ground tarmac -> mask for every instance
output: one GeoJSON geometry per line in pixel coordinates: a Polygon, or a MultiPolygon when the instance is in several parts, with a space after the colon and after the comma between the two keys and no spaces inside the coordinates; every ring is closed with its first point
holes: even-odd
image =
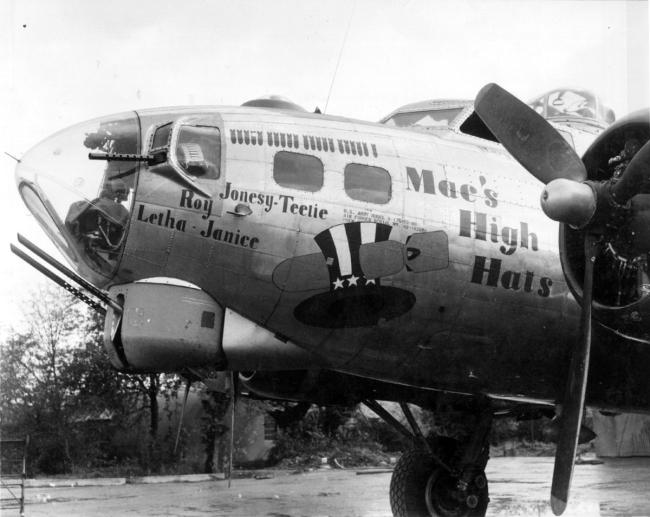
{"type": "MultiPolygon", "coordinates": [[[[222,516],[314,517],[321,516],[391,516],[388,492],[391,474],[385,471],[319,469],[297,474],[286,471],[268,471],[258,479],[234,479],[230,490],[224,480],[181,482],[172,478],[159,478],[156,483],[131,483],[108,486],[69,486],[71,482],[58,481],[50,485],[27,488],[26,517],[52,516],[56,517],[81,516],[88,517],[111,516],[172,516],[191,517],[222,516]]],[[[574,472],[570,504],[564,516],[650,516],[650,458],[628,458],[624,459],[605,459],[602,465],[577,465],[574,472]]],[[[486,474],[490,483],[490,503],[487,516],[552,516],[548,502],[553,465],[553,458],[494,458],[489,462],[486,474]]],[[[7,510],[0,515],[7,517],[18,514],[7,510]]]]}

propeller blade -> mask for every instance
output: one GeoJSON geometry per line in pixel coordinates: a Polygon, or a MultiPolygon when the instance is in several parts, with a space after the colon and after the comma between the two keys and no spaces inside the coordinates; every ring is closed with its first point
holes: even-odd
{"type": "Polygon", "coordinates": [[[561,427],[556,452],[551,492],[551,505],[554,515],[561,515],[567,506],[571,481],[581,426],[587,382],[591,341],[591,312],[593,292],[593,279],[594,263],[599,251],[599,244],[596,237],[588,234],[585,240],[585,267],[580,331],[581,335],[580,340],[573,351],[561,416],[561,427]]]}
{"type": "Polygon", "coordinates": [[[618,181],[613,184],[610,191],[612,196],[617,203],[623,205],[627,203],[630,199],[640,192],[642,186],[645,181],[650,180],[650,141],[648,141],[634,156],[618,181]]]}
{"type": "Polygon", "coordinates": [[[492,83],[482,87],[475,100],[475,111],[498,140],[521,165],[540,181],[547,183],[555,179],[562,178],[577,181],[585,181],[587,174],[583,162],[568,142],[541,116],[530,107],[496,84],[492,83]]]}
{"type": "Polygon", "coordinates": [[[177,449],[183,424],[184,413],[187,402],[190,389],[191,385],[191,381],[192,380],[188,379],[186,385],[183,404],[181,410],[176,438],[173,451],[175,456],[177,449]]]}

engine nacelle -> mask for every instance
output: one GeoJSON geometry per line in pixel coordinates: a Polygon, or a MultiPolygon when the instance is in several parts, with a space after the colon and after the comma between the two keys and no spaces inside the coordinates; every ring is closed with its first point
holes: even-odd
{"type": "Polygon", "coordinates": [[[109,294],[123,306],[122,315],[112,309],[107,310],[104,334],[104,344],[113,366],[120,371],[148,373],[165,372],[180,372],[188,368],[207,368],[236,370],[291,370],[318,367],[322,362],[310,353],[288,341],[280,339],[271,332],[229,309],[222,307],[208,294],[198,288],[168,283],[138,282],[111,287],[109,294]]]}

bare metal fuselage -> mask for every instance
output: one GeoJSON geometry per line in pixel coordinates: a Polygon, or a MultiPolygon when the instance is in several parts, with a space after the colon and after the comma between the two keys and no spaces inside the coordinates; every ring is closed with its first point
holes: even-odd
{"type": "MultiPolygon", "coordinates": [[[[198,178],[188,182],[144,164],[136,166],[130,197],[130,216],[121,255],[106,287],[161,276],[190,282],[208,293],[218,304],[271,331],[277,337],[311,352],[318,362],[301,366],[306,369],[317,367],[414,387],[554,402],[562,393],[570,346],[577,336],[579,308],[566,285],[559,258],[558,225],[549,221],[539,209],[540,183],[523,170],[498,143],[448,130],[432,134],[325,116],[257,108],[195,108],[138,112],[140,153],[147,154],[155,125],[198,114],[218,125],[221,142],[219,173],[214,179],[198,178]],[[309,190],[283,185],[273,176],[276,154],[284,151],[316,158],[322,165],[322,186],[309,190]],[[390,176],[389,196],[380,202],[361,200],[343,173],[351,163],[385,170],[390,176]],[[370,274],[363,277],[359,260],[370,274]],[[327,252],[327,237],[334,251],[327,252]]],[[[596,329],[588,402],[595,406],[646,410],[650,388],[643,372],[650,363],[646,347],[596,329]]]]}

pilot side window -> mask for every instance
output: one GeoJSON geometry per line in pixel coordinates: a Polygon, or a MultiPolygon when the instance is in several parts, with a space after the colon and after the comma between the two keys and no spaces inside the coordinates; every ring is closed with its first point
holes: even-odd
{"type": "Polygon", "coordinates": [[[188,174],[197,178],[214,179],[218,179],[220,174],[221,147],[220,138],[220,132],[218,128],[210,126],[198,126],[184,125],[180,127],[176,148],[179,163],[182,169],[188,174]]]}
{"type": "Polygon", "coordinates": [[[347,165],[344,170],[344,187],[347,194],[350,198],[357,200],[379,204],[383,204],[388,203],[391,197],[391,178],[389,173],[384,169],[377,167],[353,163],[347,165]]]}
{"type": "Polygon", "coordinates": [[[155,132],[151,146],[152,152],[168,146],[173,123],[170,122],[157,128],[155,132]]]}
{"type": "Polygon", "coordinates": [[[284,151],[280,151],[274,156],[273,178],[279,185],[284,187],[306,191],[315,192],[321,189],[323,185],[324,168],[322,162],[317,158],[313,156],[284,151]]]}

